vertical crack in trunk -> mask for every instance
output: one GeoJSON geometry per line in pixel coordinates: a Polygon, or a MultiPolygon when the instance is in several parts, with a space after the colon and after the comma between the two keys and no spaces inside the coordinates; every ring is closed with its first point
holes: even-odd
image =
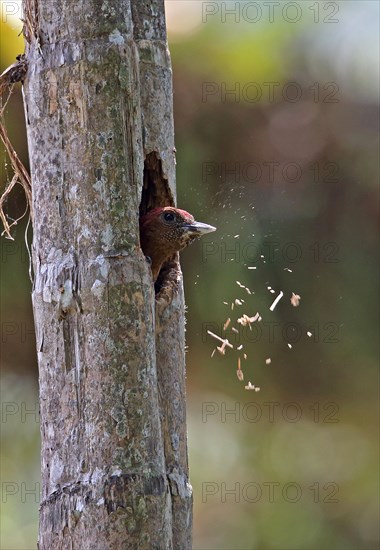
{"type": "MultiPolygon", "coordinates": [[[[174,200],[169,186],[168,181],[163,172],[161,159],[158,152],[154,151],[146,155],[144,163],[144,169],[143,186],[140,207],[140,217],[144,215],[151,210],[158,207],[170,206],[174,206],[174,200]]],[[[155,285],[155,292],[157,301],[165,305],[171,302],[174,293],[178,288],[178,281],[180,274],[179,254],[175,254],[163,264],[155,285]]]]}
{"type": "Polygon", "coordinates": [[[168,181],[163,172],[161,159],[159,155],[155,150],[146,155],[144,162],[144,167],[143,186],[140,207],[140,216],[142,216],[155,207],[174,206],[174,200],[169,187],[168,181]]]}

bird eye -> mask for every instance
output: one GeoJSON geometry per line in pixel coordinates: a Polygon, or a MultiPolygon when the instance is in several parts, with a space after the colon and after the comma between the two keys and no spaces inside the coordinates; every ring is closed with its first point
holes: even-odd
{"type": "Polygon", "coordinates": [[[164,215],[164,220],[168,222],[170,222],[174,221],[175,217],[175,215],[171,212],[165,212],[164,215]]]}

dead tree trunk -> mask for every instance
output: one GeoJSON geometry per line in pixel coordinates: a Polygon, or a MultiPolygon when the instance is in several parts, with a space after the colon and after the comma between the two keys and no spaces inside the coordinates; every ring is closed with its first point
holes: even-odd
{"type": "Polygon", "coordinates": [[[176,257],[164,267],[155,296],[150,268],[139,246],[138,216],[151,207],[175,203],[175,160],[173,128],[171,63],[167,47],[163,0],[111,0],[102,4],[85,0],[70,3],[59,0],[24,0],[26,49],[28,72],[24,88],[27,129],[33,192],[33,258],[34,278],[33,299],[39,368],[42,451],[42,490],[39,549],[191,549],[191,488],[188,483],[184,378],[184,310],[181,277],[176,257]]]}

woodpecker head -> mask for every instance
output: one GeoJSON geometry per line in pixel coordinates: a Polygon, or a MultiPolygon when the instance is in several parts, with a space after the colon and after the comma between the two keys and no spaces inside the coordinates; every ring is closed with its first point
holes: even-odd
{"type": "Polygon", "coordinates": [[[215,231],[215,227],[199,222],[195,221],[192,215],[185,211],[172,207],[159,207],[150,211],[140,219],[140,238],[142,250],[146,256],[150,258],[152,271],[155,282],[163,263],[175,253],[181,250],[195,240],[207,233],[215,231]]]}

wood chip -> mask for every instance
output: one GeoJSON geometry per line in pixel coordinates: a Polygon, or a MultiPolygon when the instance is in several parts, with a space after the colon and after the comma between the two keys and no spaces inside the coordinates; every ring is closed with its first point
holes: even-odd
{"type": "Polygon", "coordinates": [[[224,324],[223,327],[224,332],[228,327],[231,321],[231,320],[229,317],[224,324]]]}
{"type": "Polygon", "coordinates": [[[241,361],[239,356],[238,361],[238,368],[236,372],[237,374],[237,378],[240,380],[238,381],[243,381],[244,379],[243,371],[241,369],[241,361]]]}
{"type": "Polygon", "coordinates": [[[292,296],[290,300],[291,304],[295,307],[298,307],[301,297],[299,295],[292,292],[292,296]]]}
{"type": "Polygon", "coordinates": [[[237,319],[237,322],[243,326],[245,326],[249,325],[254,322],[260,319],[260,317],[259,313],[256,313],[256,315],[252,317],[247,316],[249,315],[243,314],[243,316],[237,319]]]}
{"type": "Polygon", "coordinates": [[[281,290],[279,294],[276,298],[270,307],[270,311],[274,311],[274,310],[276,306],[283,296],[283,292],[281,290]]]}
{"type": "Polygon", "coordinates": [[[218,352],[222,355],[225,355],[225,346],[223,345],[219,347],[217,347],[218,352]]]}
{"type": "Polygon", "coordinates": [[[246,390],[253,390],[257,392],[260,391],[260,388],[255,386],[254,384],[251,384],[250,380],[247,385],[245,387],[246,390]]]}
{"type": "Polygon", "coordinates": [[[231,347],[229,348],[233,349],[233,345],[227,340],[229,339],[224,339],[220,337],[212,332],[208,330],[207,333],[211,336],[219,341],[226,346],[231,347]]]}

